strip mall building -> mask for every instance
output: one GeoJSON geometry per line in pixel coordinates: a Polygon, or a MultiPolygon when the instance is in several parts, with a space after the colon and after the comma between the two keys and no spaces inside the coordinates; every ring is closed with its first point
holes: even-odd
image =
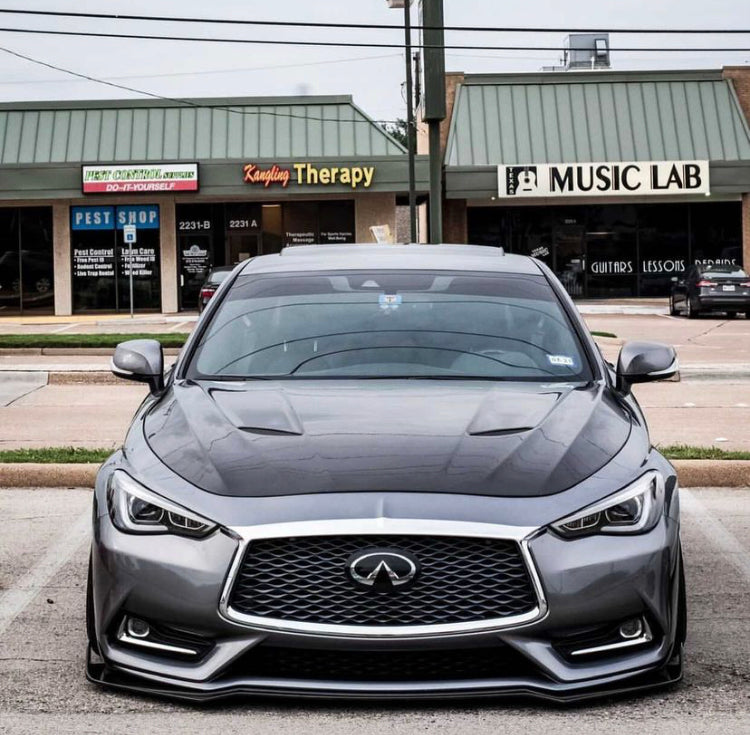
{"type": "MultiPolygon", "coordinates": [[[[132,266],[135,310],[171,312],[195,309],[199,287],[208,268],[279,250],[286,244],[372,242],[371,226],[388,225],[394,233],[409,189],[406,151],[347,97],[196,100],[186,106],[154,101],[0,104],[0,315],[129,311],[129,254],[124,228],[137,227],[132,266]]],[[[447,75],[448,118],[441,128],[444,159],[444,241],[483,244],[532,255],[548,262],[574,297],[666,296],[672,277],[693,262],[750,263],[750,66],[713,71],[647,72],[586,71],[511,75],[447,75]]],[[[428,188],[428,161],[422,154],[417,159],[417,190],[422,202],[428,188]]],[[[426,239],[426,206],[422,204],[421,239],[426,239]]]]}
{"type": "MultiPolygon", "coordinates": [[[[126,226],[137,227],[132,259],[135,310],[167,312],[196,309],[200,286],[210,266],[231,264],[256,255],[278,252],[286,244],[370,242],[370,227],[387,225],[395,234],[397,205],[408,195],[408,161],[404,148],[346,97],[269,98],[192,100],[186,105],[147,101],[0,104],[0,315],[129,311],[130,250],[125,241],[126,226]]],[[[420,194],[428,189],[428,162],[421,156],[417,162],[417,187],[420,194]]]]}
{"type": "Polygon", "coordinates": [[[502,246],[508,251],[529,254],[546,261],[574,297],[616,297],[663,296],[669,293],[670,279],[692,263],[750,263],[750,67],[733,67],[715,71],[645,72],[584,71],[512,75],[447,75],[449,118],[443,126],[445,177],[444,240],[502,246]]]}

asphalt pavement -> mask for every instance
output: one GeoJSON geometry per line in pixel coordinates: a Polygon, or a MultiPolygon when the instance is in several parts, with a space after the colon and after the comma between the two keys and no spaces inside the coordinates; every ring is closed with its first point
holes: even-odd
{"type": "Polygon", "coordinates": [[[664,734],[718,733],[736,735],[750,731],[750,490],[709,489],[682,491],[684,548],[688,589],[689,621],[688,659],[684,683],[670,690],[566,708],[519,700],[441,703],[360,704],[248,699],[200,707],[101,690],[84,680],[84,603],[91,494],[85,490],[32,490],[0,489],[0,513],[3,520],[0,550],[0,733],[81,733],[197,733],[216,732],[348,735],[392,735],[439,732],[473,735],[524,732],[582,735],[607,733],[664,734]]]}

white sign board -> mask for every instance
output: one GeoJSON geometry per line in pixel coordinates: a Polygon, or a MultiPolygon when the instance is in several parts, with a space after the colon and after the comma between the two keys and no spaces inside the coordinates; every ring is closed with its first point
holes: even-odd
{"type": "Polygon", "coordinates": [[[123,227],[124,241],[127,244],[135,244],[137,241],[137,229],[135,225],[126,225],[123,227]]]}
{"type": "Polygon", "coordinates": [[[538,198],[559,198],[603,196],[613,197],[626,196],[683,195],[710,194],[709,165],[707,161],[673,161],[641,162],[605,162],[562,164],[502,165],[498,167],[498,196],[503,199],[538,198]]]}
{"type": "Polygon", "coordinates": [[[143,193],[189,191],[198,191],[198,163],[147,163],[135,165],[99,165],[82,167],[82,190],[84,194],[109,193],[143,193]]]}

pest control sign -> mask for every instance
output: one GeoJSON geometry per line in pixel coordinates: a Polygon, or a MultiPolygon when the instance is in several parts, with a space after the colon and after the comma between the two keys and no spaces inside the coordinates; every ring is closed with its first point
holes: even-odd
{"type": "Polygon", "coordinates": [[[600,196],[705,195],[710,194],[709,165],[708,161],[671,161],[641,162],[610,162],[567,164],[499,165],[498,170],[498,197],[503,198],[551,198],[600,196]]]}
{"type": "Polygon", "coordinates": [[[82,189],[84,194],[121,194],[190,191],[198,191],[198,163],[158,164],[149,164],[129,165],[82,166],[82,189]]]}

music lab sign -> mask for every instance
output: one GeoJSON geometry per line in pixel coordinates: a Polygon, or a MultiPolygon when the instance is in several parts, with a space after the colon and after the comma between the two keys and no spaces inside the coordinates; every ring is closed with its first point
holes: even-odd
{"type": "Polygon", "coordinates": [[[708,161],[674,161],[642,162],[605,162],[595,163],[522,165],[498,167],[499,186],[498,197],[503,198],[555,198],[564,197],[682,195],[710,194],[709,165],[708,161]]]}

